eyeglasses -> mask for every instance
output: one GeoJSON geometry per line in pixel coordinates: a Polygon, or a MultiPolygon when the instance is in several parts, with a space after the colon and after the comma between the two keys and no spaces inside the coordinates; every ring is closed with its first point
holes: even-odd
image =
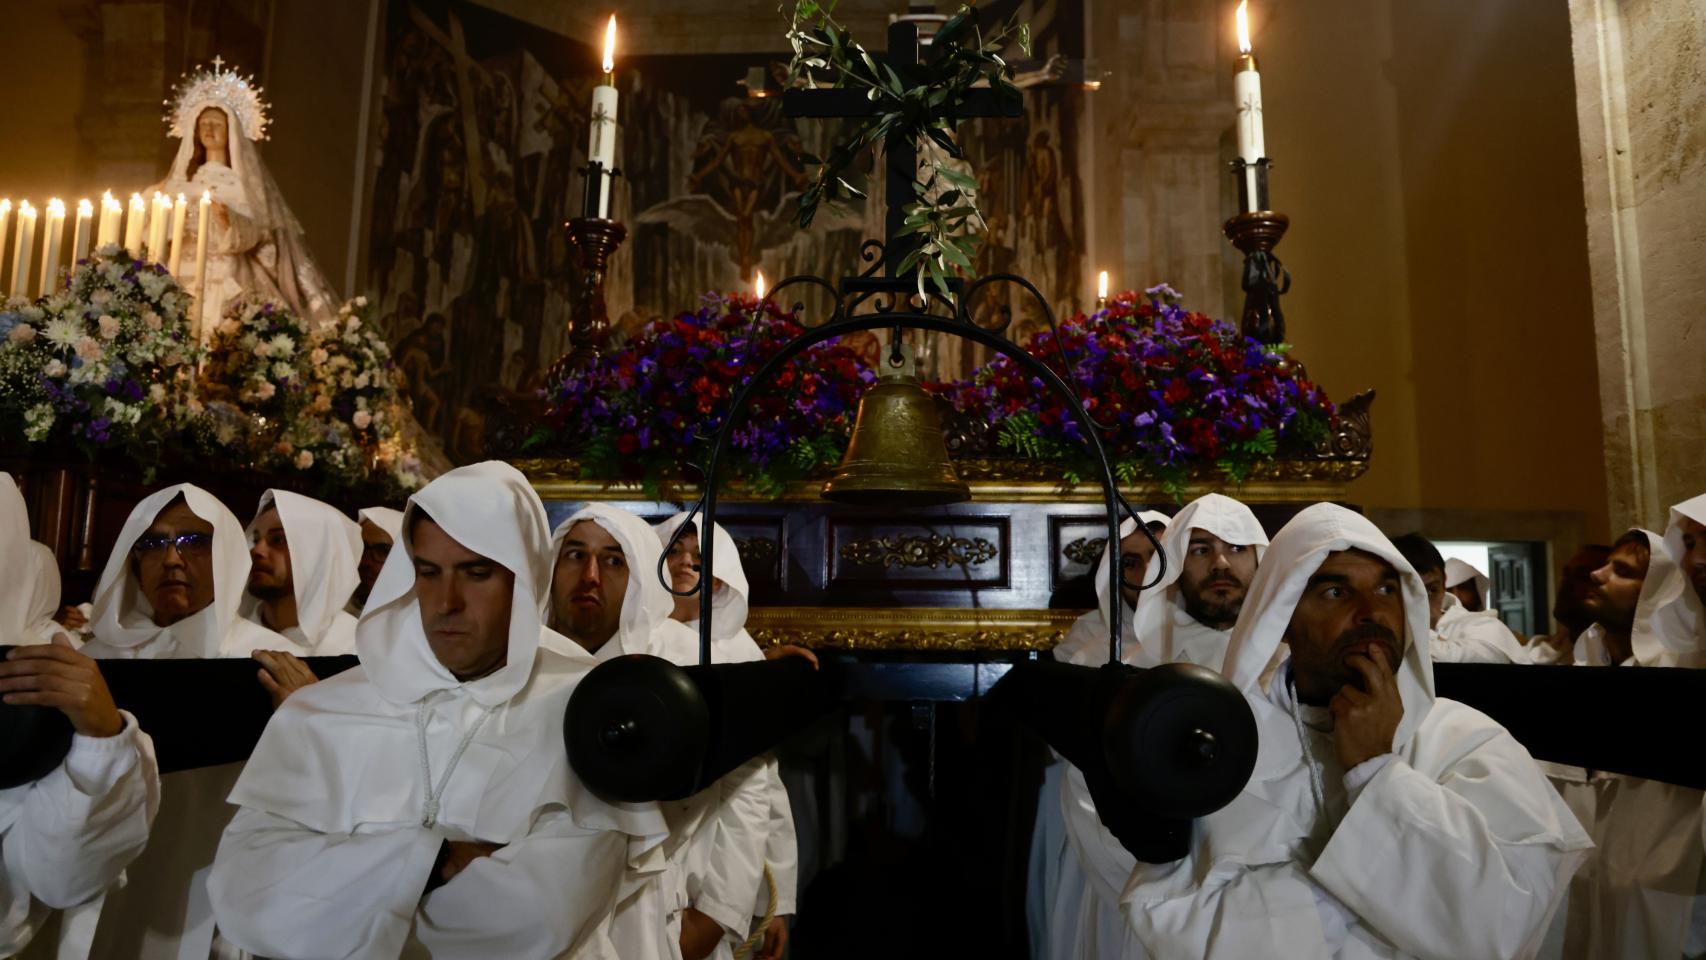
{"type": "Polygon", "coordinates": [[[176,534],[154,534],[141,536],[134,544],[132,548],[133,553],[140,556],[162,555],[169,547],[173,547],[182,556],[205,555],[211,552],[213,538],[211,534],[195,532],[176,534]]]}

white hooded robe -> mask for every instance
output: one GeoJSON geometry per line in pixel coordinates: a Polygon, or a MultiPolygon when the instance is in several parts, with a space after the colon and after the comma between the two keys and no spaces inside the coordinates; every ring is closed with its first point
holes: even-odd
{"type": "MultiPolygon", "coordinates": [[[[245,533],[252,541],[260,516],[275,506],[289,546],[298,624],[278,632],[292,643],[281,649],[298,657],[354,654],[356,618],[343,610],[360,580],[357,572],[362,546],[360,526],[331,505],[290,491],[266,490],[245,533]]],[[[262,624],[261,600],[245,593],[240,611],[243,618],[262,624]]]]}
{"type": "Polygon", "coordinates": [[[383,958],[429,954],[441,958],[617,957],[607,928],[629,860],[655,847],[665,828],[655,806],[606,804],[582,785],[567,764],[561,726],[568,699],[595,661],[542,624],[551,571],[544,508],[520,472],[504,463],[486,462],[451,470],[411,497],[409,509],[425,511],[452,539],[515,573],[506,663],[483,678],[461,682],[436,659],[424,634],[408,538],[392,552],[375,586],[356,638],[362,666],[298,691],[275,713],[230,799],[242,808],[225,833],[214,869],[214,906],[230,939],[259,954],[283,958],[383,958]],[[422,896],[442,847],[447,840],[499,843],[496,853],[475,859],[452,880],[422,896]]]}
{"type": "Polygon", "coordinates": [[[1492,609],[1475,612],[1468,611],[1454,595],[1446,592],[1441,617],[1433,629],[1432,656],[1436,662],[1495,663],[1531,663],[1532,656],[1492,609]]]}
{"type": "Polygon", "coordinates": [[[1172,865],[1137,865],[1126,887],[1124,909],[1139,939],[1155,956],[1221,958],[1495,958],[1532,956],[1572,873],[1591,842],[1521,745],[1483,713],[1434,695],[1426,597],[1420,577],[1367,518],[1333,504],[1317,504],[1302,511],[1276,535],[1250,590],[1227,653],[1224,674],[1247,695],[1260,727],[1261,750],[1252,780],[1229,806],[1194,823],[1191,853],[1172,865]],[[1405,620],[1402,661],[1395,680],[1405,708],[1390,752],[1346,772],[1337,765],[1327,710],[1298,704],[1291,689],[1289,661],[1281,665],[1265,689],[1259,680],[1271,665],[1306,584],[1330,553],[1357,548],[1387,560],[1401,576],[1405,620]]]}

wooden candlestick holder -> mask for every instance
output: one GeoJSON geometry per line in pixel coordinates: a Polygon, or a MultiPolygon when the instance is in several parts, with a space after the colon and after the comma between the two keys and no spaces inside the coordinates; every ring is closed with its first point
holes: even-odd
{"type": "Polygon", "coordinates": [[[1290,277],[1272,251],[1288,229],[1289,219],[1285,214],[1266,210],[1241,213],[1229,219],[1223,226],[1223,232],[1233,245],[1245,255],[1241,284],[1246,296],[1241,316],[1240,332],[1267,345],[1285,342],[1285,325],[1279,297],[1289,290],[1290,277]]]}
{"type": "Polygon", "coordinates": [[[563,372],[590,364],[601,354],[607,344],[610,328],[605,292],[605,280],[610,258],[627,235],[623,223],[608,219],[582,217],[569,220],[565,227],[570,245],[578,255],[578,279],[570,305],[569,332],[570,350],[553,367],[551,382],[559,382],[563,372]]]}

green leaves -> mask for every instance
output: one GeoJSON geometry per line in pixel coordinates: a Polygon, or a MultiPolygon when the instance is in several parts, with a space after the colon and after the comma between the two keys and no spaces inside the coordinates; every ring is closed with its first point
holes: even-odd
{"type": "MultiPolygon", "coordinates": [[[[1013,44],[1030,56],[1030,28],[1013,17],[992,34],[985,36],[973,7],[965,4],[933,35],[928,62],[899,68],[865,50],[833,16],[834,0],[795,0],[788,35],[795,54],[789,66],[789,79],[815,87],[822,71],[839,88],[861,90],[876,109],[869,115],[851,119],[848,132],[824,159],[802,153],[800,162],[817,170],[813,183],[800,197],[795,221],[803,228],[810,227],[819,206],[867,196],[847,178],[848,169],[860,155],[882,143],[886,149],[917,148],[928,144],[952,161],[964,158],[954,134],[962,120],[957,114],[972,87],[985,83],[1003,98],[1018,98],[1011,67],[1000,53],[1013,44]]],[[[975,261],[985,223],[976,203],[977,180],[971,173],[934,160],[920,165],[914,184],[915,201],[908,204],[900,241],[912,240],[896,272],[917,270],[919,296],[939,295],[952,300],[950,279],[976,277],[975,261]]]]}

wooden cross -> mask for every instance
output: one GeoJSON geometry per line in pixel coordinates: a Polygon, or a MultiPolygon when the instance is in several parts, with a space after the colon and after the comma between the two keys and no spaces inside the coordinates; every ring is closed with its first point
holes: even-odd
{"type": "MultiPolygon", "coordinates": [[[[918,161],[916,143],[886,149],[886,209],[884,247],[885,270],[889,276],[896,276],[895,266],[904,258],[909,247],[900,240],[904,225],[906,204],[912,201],[918,161]]],[[[867,117],[882,112],[877,104],[868,99],[864,91],[850,88],[787,90],[783,97],[784,114],[791,118],[834,118],[867,117]]],[[[888,52],[881,56],[904,80],[914,76],[914,68],[920,64],[920,47],[917,23],[901,21],[889,24],[888,52]]],[[[979,88],[968,91],[956,114],[962,118],[997,117],[1017,117],[1022,115],[1022,105],[1017,98],[1000,96],[995,89],[979,88]]]]}

